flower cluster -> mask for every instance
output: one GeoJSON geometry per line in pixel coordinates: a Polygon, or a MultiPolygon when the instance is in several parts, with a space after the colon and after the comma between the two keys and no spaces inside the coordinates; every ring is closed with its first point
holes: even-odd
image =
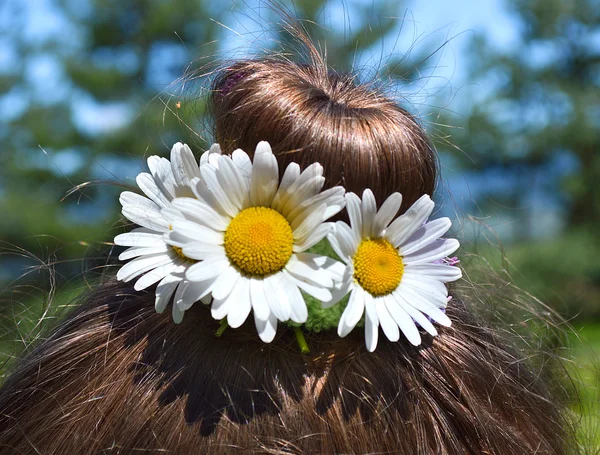
{"type": "Polygon", "coordinates": [[[329,308],[350,294],[338,325],[341,338],[354,329],[364,315],[365,341],[370,352],[376,348],[380,326],[389,340],[398,341],[401,333],[415,346],[422,342],[417,325],[432,335],[438,334],[431,321],[447,326],[451,323],[444,310],[449,299],[445,283],[461,278],[461,269],[444,260],[460,246],[457,240],[440,238],[450,229],[450,219],[442,218],[427,222],[435,205],[426,194],[397,218],[403,197],[398,193],[391,194],[378,210],[372,191],[366,189],[361,198],[339,186],[324,190],[323,167],[316,162],[302,171],[295,162],[288,165],[281,178],[278,163],[268,142],[259,142],[252,160],[242,149],[224,156],[217,143],[203,154],[198,164],[188,146],[178,143],[172,148],[170,160],[153,156],[148,159],[149,173],[141,173],[135,180],[145,196],[125,191],[120,196],[124,216],[141,227],[115,237],[115,244],[129,247],[118,258],[130,261],[119,270],[117,278],[126,282],[137,278],[134,288],[139,291],[156,283],[156,312],[163,312],[172,300],[172,320],[181,322],[185,311],[198,301],[211,305],[212,316],[234,328],[241,326],[252,313],[259,337],[265,342],[273,341],[278,322],[304,323],[308,316],[304,293],[329,308]],[[307,251],[326,238],[341,261],[307,251]],[[346,208],[350,224],[326,221],[346,208]]]}

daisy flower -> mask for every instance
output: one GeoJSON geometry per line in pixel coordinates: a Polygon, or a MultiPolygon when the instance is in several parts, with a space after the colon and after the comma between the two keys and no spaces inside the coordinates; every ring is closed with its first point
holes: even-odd
{"type": "MultiPolygon", "coordinates": [[[[199,261],[188,268],[185,275],[194,291],[196,301],[212,295],[212,316],[218,320],[226,318],[229,326],[236,328],[243,324],[252,311],[259,336],[265,342],[272,341],[276,332],[277,322],[290,320],[301,323],[307,320],[307,309],[301,290],[324,303],[332,299],[331,289],[335,280],[341,279],[344,265],[330,258],[304,252],[326,236],[332,225],[324,222],[345,206],[344,188],[337,187],[321,192],[324,182],[322,166],[316,163],[301,172],[297,163],[292,163],[286,168],[280,183],[278,164],[269,144],[263,141],[257,145],[253,161],[241,150],[235,150],[231,156],[218,156],[210,163],[201,167],[202,179],[198,179],[194,188],[196,198],[177,198],[171,205],[179,211],[163,210],[173,228],[166,237],[172,247],[179,248],[186,257],[199,261]]],[[[181,302],[181,310],[185,312],[191,305],[191,300],[181,302]]]]}
{"type": "Polygon", "coordinates": [[[402,197],[398,192],[390,195],[378,211],[373,193],[368,189],[363,192],[362,200],[353,193],[346,193],[346,206],[351,226],[338,220],[328,238],[333,249],[346,264],[343,280],[337,291],[337,298],[325,304],[332,304],[342,296],[350,292],[349,300],[338,324],[338,333],[342,338],[351,331],[365,314],[365,339],[368,350],[374,352],[378,341],[379,325],[390,341],[397,341],[402,333],[415,346],[422,342],[416,323],[435,337],[437,332],[431,321],[450,327],[451,321],[444,312],[448,299],[448,293],[445,283],[459,279],[463,275],[458,267],[437,263],[458,249],[460,243],[454,239],[440,239],[452,225],[449,218],[441,218],[426,223],[435,205],[428,195],[422,196],[402,215],[392,222],[401,205],[402,197]]]}
{"type": "MultiPolygon", "coordinates": [[[[176,142],[171,151],[170,160],[156,156],[150,156],[147,161],[150,173],[140,173],[135,180],[145,196],[129,191],[121,193],[120,198],[122,213],[127,219],[140,226],[128,233],[117,235],[114,240],[115,244],[130,247],[118,257],[123,261],[132,260],[119,269],[117,279],[127,282],[139,277],[134,286],[135,290],[142,290],[158,282],[156,293],[155,307],[157,312],[162,313],[176,290],[175,300],[187,301],[185,286],[180,285],[185,282],[185,271],[193,262],[182,254],[181,250],[166,243],[163,238],[164,234],[170,230],[170,225],[161,213],[161,209],[168,209],[175,197],[194,197],[191,183],[201,177],[198,163],[187,145],[176,142]]],[[[220,155],[220,148],[216,143],[210,150],[202,155],[201,165],[214,160],[213,156],[220,155]]],[[[183,315],[178,305],[173,305],[173,320],[180,321],[183,315]]]]}

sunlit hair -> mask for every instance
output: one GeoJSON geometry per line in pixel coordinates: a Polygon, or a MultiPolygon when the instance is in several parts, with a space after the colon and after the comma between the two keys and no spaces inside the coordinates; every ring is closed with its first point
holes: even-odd
{"type": "MultiPolygon", "coordinates": [[[[482,318],[477,308],[492,304],[488,294],[454,288],[447,313],[454,325],[440,328],[435,339],[423,333],[423,345],[415,347],[404,341],[390,342],[383,336],[374,354],[366,352],[360,329],[343,339],[330,332],[308,334],[311,353],[303,356],[296,347],[291,331],[282,329],[270,345],[259,341],[251,322],[216,337],[219,322],[213,320],[207,307],[194,304],[180,325],[173,324],[169,315],[154,312],[154,289],[136,293],[131,285],[108,280],[79,304],[40,345],[20,361],[0,392],[0,453],[30,454],[157,453],[191,454],[266,453],[297,454],[332,453],[467,454],[572,454],[572,427],[565,414],[561,396],[554,394],[553,372],[545,361],[534,364],[531,353],[518,348],[511,338],[482,318]]],[[[228,154],[238,147],[251,152],[259,140],[269,140],[278,158],[280,170],[293,160],[302,166],[317,161],[324,166],[328,186],[343,184],[348,191],[361,192],[366,186],[373,189],[379,203],[394,190],[404,194],[404,210],[421,195],[433,193],[436,175],[436,156],[421,125],[408,113],[373,87],[357,84],[353,76],[332,73],[307,38],[301,37],[309,56],[301,64],[277,56],[232,63],[215,77],[211,101],[216,139],[228,154]]]]}
{"type": "Polygon", "coordinates": [[[262,139],[269,142],[278,158],[281,172],[290,162],[296,162],[303,168],[314,162],[322,163],[327,187],[342,185],[347,191],[359,194],[366,188],[371,188],[379,205],[394,191],[401,192],[403,196],[402,213],[424,194],[432,194],[435,186],[437,165],[435,153],[425,133],[413,116],[373,86],[357,84],[353,74],[339,74],[328,69],[321,56],[306,38],[304,43],[309,55],[307,62],[297,63],[280,56],[242,61],[223,69],[215,81],[209,105],[214,119],[216,141],[227,154],[238,148],[251,152],[262,139]]]}

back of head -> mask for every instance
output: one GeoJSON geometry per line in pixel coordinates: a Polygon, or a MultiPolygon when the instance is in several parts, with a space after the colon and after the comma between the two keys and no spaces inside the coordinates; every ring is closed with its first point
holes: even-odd
{"type": "MultiPolygon", "coordinates": [[[[261,343],[250,321],[217,337],[218,324],[203,305],[193,305],[180,325],[174,325],[169,314],[157,314],[153,309],[154,289],[136,293],[131,285],[109,281],[87,297],[42,344],[21,361],[0,392],[0,453],[88,454],[95,453],[325,453],[498,454],[567,453],[571,434],[560,405],[550,394],[544,375],[530,365],[526,355],[475,316],[477,304],[455,290],[447,312],[453,327],[441,327],[437,338],[422,333],[423,343],[416,348],[402,339],[394,343],[382,338],[375,353],[366,352],[359,329],[342,339],[328,331],[310,334],[311,354],[298,353],[292,330],[281,328],[272,344],[261,343]]],[[[431,194],[435,185],[436,157],[423,129],[413,117],[373,87],[358,85],[351,76],[332,73],[313,49],[309,63],[297,63],[278,57],[237,62],[224,69],[215,80],[211,103],[214,116],[216,138],[226,154],[239,147],[251,153],[259,141],[268,140],[282,169],[292,161],[303,167],[317,161],[322,164],[328,187],[342,183],[349,192],[372,188],[379,204],[395,190],[404,195],[402,212],[423,194],[431,194]]]]}

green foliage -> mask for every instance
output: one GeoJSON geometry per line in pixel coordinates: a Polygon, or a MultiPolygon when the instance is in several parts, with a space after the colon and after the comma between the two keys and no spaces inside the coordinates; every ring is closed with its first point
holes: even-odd
{"type": "Polygon", "coordinates": [[[473,106],[464,131],[454,139],[466,149],[469,159],[463,164],[481,169],[496,167],[523,172],[523,177],[513,191],[522,198],[531,186],[534,173],[562,153],[574,157],[578,168],[577,172],[564,178],[560,188],[554,188],[554,198],[560,190],[567,195],[567,221],[569,226],[595,228],[600,220],[600,186],[596,185],[600,174],[600,140],[599,129],[600,93],[598,76],[600,53],[596,37],[600,29],[600,9],[596,0],[512,0],[508,2],[508,10],[518,25],[518,43],[505,50],[499,50],[483,36],[477,36],[472,45],[471,81],[475,87],[492,85],[493,89],[473,106]]]}
{"type": "Polygon", "coordinates": [[[571,373],[575,380],[578,392],[578,396],[573,407],[580,423],[578,437],[580,444],[589,450],[583,453],[596,453],[600,447],[600,324],[587,324],[576,327],[576,331],[572,335],[572,359],[570,366],[571,373]]]}
{"type": "MultiPolygon", "coordinates": [[[[505,271],[508,281],[539,299],[568,319],[577,318],[586,321],[600,320],[600,262],[598,258],[596,239],[593,233],[584,229],[572,229],[557,238],[514,243],[502,250],[495,244],[467,245],[468,249],[488,261],[493,269],[505,271]]],[[[469,273],[477,273],[476,266],[469,273]]]]}
{"type": "Polygon", "coordinates": [[[511,45],[501,47],[482,34],[474,36],[470,46],[471,60],[469,81],[474,101],[462,129],[455,130],[452,140],[466,153],[457,155],[463,167],[474,171],[501,174],[510,178],[501,189],[488,190],[476,203],[484,217],[495,211],[511,219],[515,244],[507,247],[507,255],[513,266],[509,269],[519,285],[569,317],[600,318],[600,242],[597,234],[600,221],[600,138],[599,132],[600,104],[600,49],[597,38],[600,28],[600,11],[597,0],[507,0],[506,7],[515,24],[511,45]],[[545,228],[539,219],[550,200],[563,225],[559,236],[541,239],[539,230],[545,228]],[[528,197],[538,190],[535,202],[528,197]]]}

